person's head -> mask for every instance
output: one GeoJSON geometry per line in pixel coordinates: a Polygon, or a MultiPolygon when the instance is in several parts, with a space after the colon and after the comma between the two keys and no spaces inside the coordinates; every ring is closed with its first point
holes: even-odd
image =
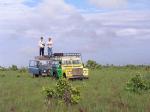
{"type": "Polygon", "coordinates": [[[59,62],[60,66],[62,63],[60,60],[59,62]]]}
{"type": "Polygon", "coordinates": [[[43,40],[43,37],[41,37],[41,40],[43,40]]]}
{"type": "Polygon", "coordinates": [[[51,41],[51,38],[48,38],[49,41],[51,41]]]}

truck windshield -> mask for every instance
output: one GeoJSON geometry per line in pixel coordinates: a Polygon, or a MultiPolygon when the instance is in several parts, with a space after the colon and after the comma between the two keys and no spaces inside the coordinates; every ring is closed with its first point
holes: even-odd
{"type": "Polygon", "coordinates": [[[65,65],[69,64],[72,64],[71,60],[63,60],[62,64],[67,64],[65,65]]]}
{"type": "Polygon", "coordinates": [[[40,61],[40,65],[47,66],[53,65],[52,64],[52,62],[51,61],[47,61],[43,60],[45,61],[40,61]]]}
{"type": "Polygon", "coordinates": [[[81,64],[81,61],[79,60],[64,60],[63,59],[62,64],[67,64],[65,65],[72,64],[81,64]]]}
{"type": "Polygon", "coordinates": [[[30,66],[34,67],[39,65],[37,64],[40,62],[33,60],[31,60],[29,66],[32,67],[30,66]]]}
{"type": "Polygon", "coordinates": [[[81,64],[81,61],[79,60],[72,60],[72,63],[75,64],[81,64]]]}

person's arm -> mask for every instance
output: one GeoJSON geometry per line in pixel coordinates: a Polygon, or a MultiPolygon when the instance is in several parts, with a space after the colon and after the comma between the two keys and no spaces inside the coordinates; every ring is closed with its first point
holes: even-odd
{"type": "Polygon", "coordinates": [[[45,42],[43,40],[42,45],[45,46],[45,42]]]}

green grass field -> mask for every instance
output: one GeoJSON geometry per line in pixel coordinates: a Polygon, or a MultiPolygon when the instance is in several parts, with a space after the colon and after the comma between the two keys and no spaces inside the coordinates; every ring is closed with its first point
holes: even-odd
{"type": "MultiPolygon", "coordinates": [[[[81,98],[82,98],[79,104],[75,105],[72,106],[67,109],[64,105],[56,104],[56,102],[54,102],[49,112],[104,112],[150,112],[150,96],[149,92],[141,95],[131,93],[125,90],[125,88],[126,82],[138,72],[145,74],[150,75],[150,71],[142,69],[130,69],[108,68],[104,68],[98,71],[90,71],[90,76],[89,80],[77,81],[70,81],[72,84],[80,88],[81,92],[81,98]]],[[[42,88],[43,86],[47,87],[52,87],[56,84],[56,80],[52,80],[51,78],[47,77],[33,78],[27,73],[20,73],[16,71],[0,71],[0,112],[47,112],[47,108],[44,102],[45,102],[44,95],[42,92],[42,88]]]]}

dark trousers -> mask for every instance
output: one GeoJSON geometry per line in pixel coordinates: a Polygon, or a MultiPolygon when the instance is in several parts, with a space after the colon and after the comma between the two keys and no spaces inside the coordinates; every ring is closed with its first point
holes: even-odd
{"type": "Polygon", "coordinates": [[[40,57],[41,55],[44,56],[44,48],[40,48],[40,57]]]}

